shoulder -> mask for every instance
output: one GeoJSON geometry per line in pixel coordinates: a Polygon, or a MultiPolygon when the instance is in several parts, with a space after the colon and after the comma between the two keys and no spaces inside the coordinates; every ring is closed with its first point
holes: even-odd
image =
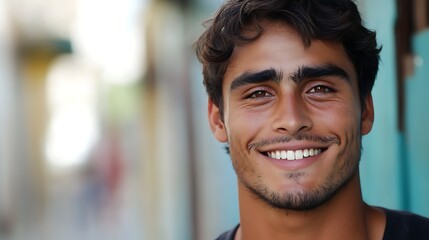
{"type": "Polygon", "coordinates": [[[239,225],[237,225],[237,226],[230,230],[226,232],[225,232],[217,238],[215,239],[218,240],[234,240],[235,235],[237,230],[239,227],[239,225]]]}
{"type": "Polygon", "coordinates": [[[387,209],[383,209],[386,214],[386,226],[383,240],[409,239],[429,239],[429,218],[428,218],[408,212],[391,210],[387,209]]]}

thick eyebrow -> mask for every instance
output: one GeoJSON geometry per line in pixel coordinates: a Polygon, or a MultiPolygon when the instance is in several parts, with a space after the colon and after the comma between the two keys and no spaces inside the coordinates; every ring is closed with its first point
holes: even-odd
{"type": "Polygon", "coordinates": [[[230,89],[231,91],[235,89],[244,85],[251,84],[273,81],[278,83],[281,81],[282,77],[282,73],[272,68],[270,69],[269,69],[257,72],[247,72],[235,78],[231,84],[230,89]]]}
{"type": "MultiPolygon", "coordinates": [[[[328,77],[337,77],[346,81],[350,83],[350,77],[347,72],[343,69],[335,65],[327,64],[328,65],[312,66],[301,66],[294,72],[288,77],[297,84],[305,79],[313,78],[328,77]]],[[[283,73],[272,68],[257,72],[246,72],[234,79],[230,87],[231,91],[244,85],[251,84],[273,81],[279,84],[283,77],[283,73]]]]}
{"type": "Polygon", "coordinates": [[[348,81],[346,82],[350,82],[350,77],[345,70],[335,65],[329,64],[328,65],[314,66],[304,66],[300,67],[293,73],[288,77],[296,83],[298,83],[305,79],[313,78],[328,77],[340,77],[338,78],[348,81]]]}

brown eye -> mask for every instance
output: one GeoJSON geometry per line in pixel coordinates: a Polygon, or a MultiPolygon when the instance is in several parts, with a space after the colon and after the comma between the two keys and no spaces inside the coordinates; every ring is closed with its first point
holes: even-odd
{"type": "Polygon", "coordinates": [[[268,92],[263,90],[258,90],[254,92],[248,97],[251,98],[260,98],[269,97],[273,96],[268,92]]]}
{"type": "Polygon", "coordinates": [[[309,93],[329,93],[334,91],[330,88],[322,85],[317,85],[319,86],[316,86],[310,89],[309,93]]]}

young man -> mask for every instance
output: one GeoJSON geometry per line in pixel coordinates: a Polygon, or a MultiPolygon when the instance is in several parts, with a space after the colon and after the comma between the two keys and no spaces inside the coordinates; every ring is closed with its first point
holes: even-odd
{"type": "Polygon", "coordinates": [[[272,240],[281,239],[429,239],[429,220],[416,215],[368,206],[362,200],[359,176],[359,164],[361,153],[361,137],[371,131],[374,115],[371,92],[378,69],[379,53],[374,33],[363,27],[356,5],[350,0],[229,0],[222,6],[196,44],[198,57],[203,65],[204,83],[209,95],[208,112],[211,129],[217,140],[226,143],[237,175],[240,212],[240,224],[234,229],[221,235],[218,239],[272,240]]]}

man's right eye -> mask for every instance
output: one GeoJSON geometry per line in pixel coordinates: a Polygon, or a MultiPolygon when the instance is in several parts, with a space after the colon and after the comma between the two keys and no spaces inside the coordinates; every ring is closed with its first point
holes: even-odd
{"type": "Polygon", "coordinates": [[[250,94],[248,98],[260,98],[271,97],[274,96],[270,93],[264,90],[257,90],[250,94]]]}

